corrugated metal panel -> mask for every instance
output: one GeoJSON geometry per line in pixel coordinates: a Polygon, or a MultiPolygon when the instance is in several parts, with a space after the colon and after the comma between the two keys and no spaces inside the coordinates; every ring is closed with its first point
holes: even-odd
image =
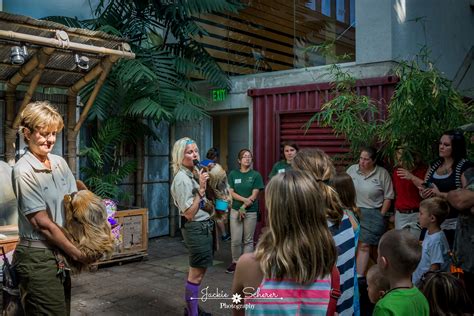
{"type": "MultiPolygon", "coordinates": [[[[334,136],[332,129],[321,128],[316,125],[312,126],[309,134],[304,135],[304,129],[298,128],[304,124],[311,115],[320,110],[322,104],[331,98],[330,92],[332,87],[330,83],[258,89],[250,89],[247,94],[253,98],[253,151],[255,156],[254,167],[266,180],[274,163],[280,159],[280,143],[286,139],[296,140],[304,146],[317,146],[331,154],[346,152],[347,148],[343,138],[334,136]]],[[[391,76],[360,80],[356,82],[357,93],[369,96],[376,101],[382,114],[375,119],[384,119],[386,114],[386,105],[393,93],[398,78],[391,76]]],[[[263,194],[259,200],[264,206],[263,194]]],[[[265,225],[264,221],[261,225],[265,225]]]]}
{"type": "MultiPolygon", "coordinates": [[[[253,168],[261,172],[265,179],[275,162],[280,159],[280,144],[284,139],[300,141],[303,146],[317,146],[327,150],[330,155],[347,151],[342,138],[335,137],[330,129],[326,129],[315,126],[305,136],[304,129],[298,128],[298,124],[303,125],[309,117],[320,109],[321,105],[331,98],[331,84],[327,83],[248,90],[248,95],[253,97],[253,148],[256,158],[253,168]]],[[[360,94],[369,96],[376,101],[381,112],[379,119],[384,119],[386,114],[386,104],[391,97],[398,79],[392,75],[387,77],[358,80],[356,84],[356,90],[360,94]]]]}

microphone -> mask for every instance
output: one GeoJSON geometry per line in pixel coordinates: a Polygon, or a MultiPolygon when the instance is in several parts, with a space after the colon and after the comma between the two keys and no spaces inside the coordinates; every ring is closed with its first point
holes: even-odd
{"type": "Polygon", "coordinates": [[[198,170],[204,169],[205,172],[208,172],[210,167],[210,163],[211,165],[213,162],[212,160],[206,159],[200,162],[199,160],[195,159],[193,161],[194,166],[198,168],[198,170]]]}

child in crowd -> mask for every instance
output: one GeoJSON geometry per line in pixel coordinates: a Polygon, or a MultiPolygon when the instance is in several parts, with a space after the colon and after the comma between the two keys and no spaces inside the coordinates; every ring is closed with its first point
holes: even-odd
{"type": "Polygon", "coordinates": [[[464,285],[462,281],[451,274],[446,272],[436,272],[428,271],[422,278],[419,284],[419,288],[429,302],[430,314],[432,316],[457,315],[474,315],[474,308],[464,285]]]}
{"type": "MultiPolygon", "coordinates": [[[[357,252],[357,248],[360,231],[360,209],[356,205],[356,193],[353,181],[351,177],[345,172],[340,172],[335,177],[330,180],[330,184],[335,190],[337,192],[340,199],[341,203],[344,208],[344,213],[348,216],[352,226],[354,233],[355,248],[355,252],[357,252]]],[[[358,282],[357,278],[354,278],[354,316],[360,316],[360,299],[358,282]]],[[[354,265],[354,275],[356,275],[356,268],[354,265]]]]}
{"type": "Polygon", "coordinates": [[[390,230],[383,235],[379,243],[377,263],[382,274],[386,276],[390,283],[390,289],[376,304],[373,315],[375,316],[386,315],[406,315],[429,316],[429,304],[424,296],[412,283],[411,276],[421,258],[421,248],[417,239],[407,231],[403,230],[390,230]]]}
{"type": "Polygon", "coordinates": [[[390,282],[380,270],[377,264],[370,267],[367,273],[367,289],[369,298],[371,303],[376,304],[390,289],[390,282]]]}
{"type": "Polygon", "coordinates": [[[265,200],[268,211],[268,228],[262,233],[255,252],[243,254],[238,261],[233,281],[232,292],[245,298],[245,304],[251,304],[252,308],[246,310],[242,308],[233,310],[233,315],[326,315],[328,311],[336,311],[336,299],[331,299],[329,288],[337,288],[337,284],[332,284],[332,275],[336,279],[337,270],[335,266],[337,258],[337,250],[327,224],[324,197],[315,179],[307,173],[290,169],[285,172],[275,175],[267,185],[265,193],[265,200]]]}
{"type": "Polygon", "coordinates": [[[293,169],[302,171],[312,176],[317,181],[317,189],[323,196],[326,206],[326,213],[329,229],[332,235],[338,251],[337,267],[341,276],[340,279],[340,285],[341,295],[338,301],[337,310],[339,316],[359,315],[359,305],[355,300],[355,282],[357,282],[355,275],[356,251],[355,234],[349,216],[344,213],[345,206],[342,203],[338,194],[332,186],[328,185],[336,174],[336,170],[330,157],[322,150],[315,148],[304,148],[297,153],[292,162],[293,169]]]}
{"type": "Polygon", "coordinates": [[[449,214],[449,204],[445,199],[438,197],[434,197],[422,201],[420,204],[419,221],[421,227],[428,229],[422,244],[422,257],[413,275],[412,280],[414,284],[418,283],[424,273],[428,271],[447,271],[450,264],[449,249],[449,245],[445,235],[440,226],[441,224],[449,214]]]}

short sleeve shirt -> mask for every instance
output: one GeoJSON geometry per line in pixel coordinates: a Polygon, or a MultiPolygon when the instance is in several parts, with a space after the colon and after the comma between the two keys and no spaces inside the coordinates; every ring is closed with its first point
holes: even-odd
{"type": "MultiPolygon", "coordinates": [[[[249,197],[254,189],[258,189],[260,190],[264,188],[263,179],[259,172],[253,170],[243,173],[239,170],[232,170],[229,175],[229,186],[238,194],[245,198],[249,197]]],[[[258,211],[258,200],[256,200],[251,206],[247,208],[247,212],[254,212],[258,211]]],[[[242,202],[235,199],[233,199],[232,208],[238,210],[243,204],[242,202]]]]}
{"type": "MultiPolygon", "coordinates": [[[[193,194],[193,189],[199,189],[199,183],[195,180],[191,171],[183,167],[181,167],[174,177],[171,187],[171,193],[173,197],[175,204],[179,210],[180,214],[184,215],[185,211],[192,205],[196,194],[193,194]]],[[[202,221],[210,219],[210,214],[201,209],[199,209],[193,217],[193,221],[202,221]]]]}
{"type": "Polygon", "coordinates": [[[390,175],[387,170],[379,166],[375,166],[374,170],[366,176],[362,174],[359,169],[359,165],[355,164],[348,168],[347,172],[353,180],[356,192],[356,203],[357,207],[370,208],[381,208],[385,199],[394,199],[394,193],[392,181],[390,175]]]}
{"type": "Polygon", "coordinates": [[[23,156],[14,166],[12,178],[14,190],[17,198],[19,213],[19,237],[37,240],[45,240],[44,236],[39,232],[33,228],[26,216],[41,211],[46,211],[54,222],[62,227],[64,224],[64,195],[77,191],[76,183],[73,175],[65,160],[62,157],[48,153],[48,157],[51,163],[51,170],[47,168],[28,150],[23,156]]]}
{"type": "Polygon", "coordinates": [[[429,316],[430,314],[428,301],[418,288],[414,287],[408,289],[395,289],[388,292],[382,299],[378,301],[374,309],[373,316],[383,316],[385,315],[389,316],[406,315],[429,316]]]}
{"type": "Polygon", "coordinates": [[[268,177],[270,179],[277,174],[280,173],[286,172],[286,170],[291,169],[291,164],[287,163],[287,161],[285,160],[281,160],[274,164],[274,165],[268,177]]]}
{"type": "Polygon", "coordinates": [[[417,284],[423,275],[425,273],[430,270],[431,264],[440,264],[440,271],[448,271],[449,266],[450,262],[449,249],[449,245],[445,235],[443,231],[439,231],[430,235],[431,234],[426,234],[422,244],[422,256],[420,261],[417,267],[412,276],[412,280],[414,284],[417,284]]]}

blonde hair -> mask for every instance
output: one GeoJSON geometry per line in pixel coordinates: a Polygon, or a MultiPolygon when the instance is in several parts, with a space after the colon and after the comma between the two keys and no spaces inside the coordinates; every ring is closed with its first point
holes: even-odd
{"type": "Polygon", "coordinates": [[[49,101],[37,101],[28,104],[22,112],[20,117],[21,119],[20,123],[19,132],[24,135],[24,129],[26,128],[32,132],[40,129],[47,128],[52,130],[55,126],[55,132],[59,132],[64,128],[64,123],[62,118],[56,107],[52,105],[49,101]]]}
{"type": "Polygon", "coordinates": [[[173,146],[172,153],[172,163],[173,175],[176,175],[180,168],[181,167],[184,156],[184,152],[186,148],[186,146],[193,143],[195,144],[195,141],[188,137],[183,137],[175,142],[173,146]]]}
{"type": "Polygon", "coordinates": [[[390,290],[390,282],[388,278],[382,272],[377,264],[375,264],[371,266],[367,272],[367,282],[368,282],[369,278],[372,284],[373,284],[376,291],[383,291],[385,292],[390,290]]]}
{"type": "Polygon", "coordinates": [[[330,157],[323,151],[314,148],[305,148],[299,151],[298,151],[292,162],[292,165],[295,170],[309,171],[317,182],[317,187],[322,194],[325,200],[326,208],[326,214],[329,220],[338,226],[343,218],[343,206],[337,193],[329,184],[330,179],[335,176],[336,173],[335,168],[330,157]]]}
{"type": "Polygon", "coordinates": [[[445,220],[449,214],[450,210],[450,208],[449,204],[447,200],[441,197],[433,197],[424,200],[420,202],[420,208],[423,207],[429,214],[434,216],[436,219],[436,224],[441,225],[445,220]]]}
{"type": "Polygon", "coordinates": [[[290,278],[302,284],[310,282],[329,274],[336,262],[337,256],[337,251],[326,221],[324,200],[317,187],[316,181],[310,176],[300,171],[292,170],[287,170],[287,172],[274,176],[267,186],[265,195],[266,205],[268,209],[268,228],[263,234],[256,248],[256,257],[265,276],[273,278],[290,278]]]}

